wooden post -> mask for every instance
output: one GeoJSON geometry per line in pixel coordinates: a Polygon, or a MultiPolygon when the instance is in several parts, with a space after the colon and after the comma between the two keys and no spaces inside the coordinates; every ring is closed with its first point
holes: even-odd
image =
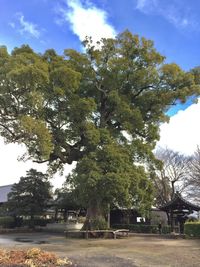
{"type": "Polygon", "coordinates": [[[107,228],[110,229],[110,204],[108,204],[108,208],[107,217],[107,228]]]}
{"type": "Polygon", "coordinates": [[[85,233],[85,237],[87,240],[89,235],[88,234],[88,228],[85,233]]]}
{"type": "Polygon", "coordinates": [[[170,213],[171,219],[171,232],[174,232],[174,220],[173,211],[172,209],[170,213]]]}

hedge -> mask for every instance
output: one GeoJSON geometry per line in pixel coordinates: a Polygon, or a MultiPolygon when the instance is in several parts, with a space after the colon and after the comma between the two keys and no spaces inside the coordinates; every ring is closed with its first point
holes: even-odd
{"type": "MultiPolygon", "coordinates": [[[[171,232],[171,226],[169,225],[165,225],[163,226],[162,227],[162,234],[170,234],[171,232]]],[[[177,233],[179,233],[179,227],[178,226],[174,226],[174,231],[177,233]]]]}
{"type": "Polygon", "coordinates": [[[29,219],[24,219],[20,217],[6,216],[2,217],[0,217],[0,228],[7,228],[9,229],[17,227],[26,226],[30,227],[37,226],[46,226],[47,224],[48,223],[52,221],[53,220],[48,219],[38,218],[34,218],[34,220],[33,221],[29,219]]]}
{"type": "Polygon", "coordinates": [[[0,217],[0,227],[3,228],[14,228],[15,224],[15,220],[14,217],[10,216],[3,216],[5,217],[0,217]]]}
{"type": "Polygon", "coordinates": [[[49,219],[38,218],[34,218],[34,220],[28,219],[24,219],[23,221],[23,225],[26,226],[32,227],[33,226],[46,226],[47,224],[48,223],[52,221],[49,219]]]}
{"type": "Polygon", "coordinates": [[[186,236],[191,237],[196,237],[200,238],[200,221],[196,222],[186,222],[184,226],[184,232],[186,236]]]}
{"type": "MultiPolygon", "coordinates": [[[[153,225],[135,224],[115,224],[111,226],[115,229],[128,229],[132,232],[139,233],[157,233],[159,232],[158,227],[158,225],[153,225]]],[[[162,234],[167,234],[171,233],[171,227],[168,225],[164,225],[162,228],[162,234]]],[[[175,232],[179,232],[179,228],[177,227],[175,227],[175,232]]]]}

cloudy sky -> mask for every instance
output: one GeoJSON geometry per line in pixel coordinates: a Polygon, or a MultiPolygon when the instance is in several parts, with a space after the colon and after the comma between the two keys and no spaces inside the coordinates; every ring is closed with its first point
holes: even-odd
{"type": "MultiPolygon", "coordinates": [[[[102,37],[114,37],[118,33],[128,29],[132,32],[153,40],[158,51],[162,54],[166,56],[166,62],[176,62],[185,70],[189,70],[192,68],[200,65],[200,55],[199,51],[200,43],[200,1],[196,0],[94,0],[8,0],[0,0],[0,45],[7,45],[9,52],[15,47],[24,44],[29,44],[36,52],[43,52],[49,48],[55,48],[60,54],[66,48],[82,49],[81,42],[86,36],[92,36],[94,40],[98,40],[102,37]]],[[[168,147],[172,149],[188,155],[192,154],[200,142],[200,125],[199,121],[200,107],[200,103],[194,105],[191,98],[185,105],[179,105],[168,112],[171,117],[170,122],[161,126],[161,138],[158,146],[168,147]]],[[[41,166],[35,165],[31,162],[18,162],[17,158],[23,154],[24,148],[12,144],[4,145],[2,139],[0,142],[0,154],[1,170],[0,185],[17,182],[20,176],[25,175],[25,172],[32,167],[45,171],[46,166],[41,166]]],[[[64,179],[57,175],[53,180],[54,186],[61,186],[64,179]]],[[[71,167],[66,167],[66,173],[71,167]]]]}

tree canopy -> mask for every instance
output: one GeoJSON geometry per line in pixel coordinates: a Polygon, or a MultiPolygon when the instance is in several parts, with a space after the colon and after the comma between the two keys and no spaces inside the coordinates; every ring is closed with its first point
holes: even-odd
{"type": "Polygon", "coordinates": [[[152,152],[159,137],[159,125],[166,120],[165,111],[179,99],[184,102],[189,95],[198,94],[200,88],[195,84],[197,73],[184,72],[176,63],[164,64],[165,57],[159,54],[155,49],[152,41],[134,35],[127,30],[113,39],[102,39],[98,44],[93,44],[91,38],[86,38],[84,43],[85,49],[83,53],[70,49],[65,50],[63,55],[59,55],[52,49],[48,50],[43,54],[36,53],[27,45],[14,49],[10,55],[4,46],[0,48],[0,133],[7,142],[23,143],[27,146],[28,155],[37,162],[47,161],[52,170],[57,170],[67,163],[78,162],[77,166],[72,175],[68,177],[72,188],[81,191],[81,198],[87,206],[114,202],[120,205],[129,203],[143,205],[150,205],[152,187],[147,174],[149,164],[155,164],[155,159],[152,152]],[[145,163],[145,168],[141,166],[145,163]]]}

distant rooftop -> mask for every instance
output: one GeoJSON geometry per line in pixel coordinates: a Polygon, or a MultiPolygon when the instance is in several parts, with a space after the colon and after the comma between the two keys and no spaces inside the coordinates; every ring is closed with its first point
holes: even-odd
{"type": "Polygon", "coordinates": [[[9,184],[11,185],[0,186],[0,203],[2,203],[7,202],[8,198],[8,195],[11,191],[11,187],[12,189],[13,184],[9,184]]]}
{"type": "Polygon", "coordinates": [[[200,211],[200,206],[198,206],[190,202],[183,198],[179,192],[176,192],[173,199],[164,205],[165,206],[160,207],[160,210],[165,211],[176,210],[180,211],[181,210],[189,210],[190,213],[192,213],[192,211],[200,211]]]}

